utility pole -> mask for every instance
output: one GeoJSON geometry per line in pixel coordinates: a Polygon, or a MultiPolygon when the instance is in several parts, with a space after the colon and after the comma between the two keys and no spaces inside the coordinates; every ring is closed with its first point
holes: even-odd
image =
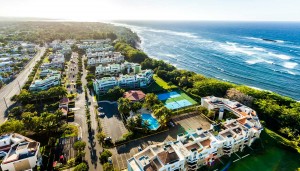
{"type": "Polygon", "coordinates": [[[6,107],[8,110],[8,106],[6,101],[4,97],[3,97],[6,107]]]}
{"type": "Polygon", "coordinates": [[[19,87],[20,93],[21,91],[21,87],[19,81],[17,79],[17,82],[19,87]]]}

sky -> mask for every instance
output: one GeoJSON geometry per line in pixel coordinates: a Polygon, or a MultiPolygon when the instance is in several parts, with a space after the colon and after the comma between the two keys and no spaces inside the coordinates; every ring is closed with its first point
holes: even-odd
{"type": "Polygon", "coordinates": [[[42,18],[65,19],[84,21],[92,21],[127,20],[213,20],[248,21],[300,21],[300,0],[0,0],[0,16],[19,17],[35,17],[42,18]]]}

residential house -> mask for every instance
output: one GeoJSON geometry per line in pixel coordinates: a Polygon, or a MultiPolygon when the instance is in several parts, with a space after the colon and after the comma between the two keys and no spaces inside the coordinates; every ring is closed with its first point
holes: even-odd
{"type": "Polygon", "coordinates": [[[42,164],[42,157],[39,151],[40,145],[40,143],[24,136],[16,133],[10,133],[12,134],[8,134],[0,136],[0,152],[6,153],[2,161],[1,165],[1,169],[4,171],[19,171],[30,170],[42,164]]]}

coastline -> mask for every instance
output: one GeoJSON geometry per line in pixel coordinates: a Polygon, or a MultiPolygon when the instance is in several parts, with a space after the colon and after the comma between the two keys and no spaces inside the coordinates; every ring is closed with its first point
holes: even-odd
{"type": "MultiPolygon", "coordinates": [[[[258,90],[272,92],[280,95],[286,97],[290,98],[296,101],[300,101],[300,98],[297,92],[292,88],[290,92],[288,88],[289,87],[283,88],[281,83],[280,88],[276,81],[271,84],[270,82],[258,80],[259,77],[248,77],[242,78],[245,76],[236,73],[236,76],[228,75],[222,71],[217,70],[217,69],[213,72],[218,74],[211,74],[210,70],[205,70],[205,68],[201,67],[199,69],[195,69],[192,65],[191,68],[182,65],[172,59],[168,59],[167,57],[161,56],[154,51],[153,53],[149,54],[149,51],[158,48],[149,49],[149,46],[143,47],[145,43],[144,39],[141,33],[141,28],[147,26],[132,25],[125,23],[110,22],[114,25],[125,27],[129,29],[138,36],[140,41],[135,48],[141,50],[148,55],[148,57],[159,60],[162,60],[167,63],[170,64],[180,70],[184,70],[191,71],[204,76],[208,78],[216,79],[222,81],[235,84],[236,85],[241,85],[249,87],[258,90]],[[200,72],[204,70],[206,72],[200,72]],[[221,76],[215,76],[219,74],[221,76]],[[155,58],[153,55],[154,52],[155,58]],[[251,79],[249,82],[249,78],[251,79]]],[[[205,66],[204,62],[199,59],[199,65],[205,66]]],[[[177,57],[184,54],[176,55],[175,60],[183,61],[177,57]]],[[[186,59],[185,61],[188,61],[189,57],[183,59],[186,59]]],[[[167,49],[165,53],[170,53],[167,49]]],[[[147,35],[147,39],[149,39],[149,35],[147,35]]],[[[149,44],[150,39],[147,43],[149,44]]],[[[145,30],[145,32],[147,31],[149,30],[145,30]]],[[[228,72],[229,70],[225,70],[228,72]]],[[[145,34],[147,33],[142,33],[145,34]]],[[[264,76],[266,75],[261,75],[264,76]]],[[[291,79],[294,80],[296,79],[291,79]]]]}
{"type": "MultiPolygon", "coordinates": [[[[168,61],[161,59],[157,59],[159,58],[152,57],[145,52],[142,46],[142,39],[140,35],[129,27],[123,24],[119,24],[121,25],[119,26],[125,27],[129,29],[138,36],[139,40],[140,41],[136,41],[135,44],[134,48],[135,48],[142,51],[147,54],[148,57],[154,59],[158,60],[162,60],[167,63],[175,67],[179,70],[184,70],[194,72],[194,71],[189,70],[184,68],[180,68],[175,64],[173,64],[168,61]]],[[[228,80],[226,80],[219,78],[205,76],[205,77],[210,78],[229,83],[242,86],[246,86],[248,87],[256,90],[269,92],[279,94],[281,96],[290,98],[298,102],[300,102],[300,99],[297,99],[274,92],[270,90],[265,89],[253,86],[251,86],[235,82],[228,80]]],[[[118,23],[110,23],[114,25],[119,25],[118,23]]],[[[203,75],[204,74],[200,73],[195,72],[197,74],[203,75]]]]}

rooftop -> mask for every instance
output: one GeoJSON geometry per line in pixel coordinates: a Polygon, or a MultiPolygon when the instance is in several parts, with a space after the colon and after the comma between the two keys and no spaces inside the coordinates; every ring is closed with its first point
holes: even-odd
{"type": "Polygon", "coordinates": [[[11,139],[14,144],[12,144],[10,149],[9,151],[3,160],[2,164],[4,164],[31,157],[36,155],[37,152],[39,148],[40,143],[33,140],[23,136],[19,134],[14,133],[12,134],[11,135],[11,139]]]}
{"type": "Polygon", "coordinates": [[[142,91],[138,90],[132,90],[125,92],[123,96],[123,97],[128,99],[132,101],[137,101],[141,100],[145,98],[145,95],[142,91]]]}

